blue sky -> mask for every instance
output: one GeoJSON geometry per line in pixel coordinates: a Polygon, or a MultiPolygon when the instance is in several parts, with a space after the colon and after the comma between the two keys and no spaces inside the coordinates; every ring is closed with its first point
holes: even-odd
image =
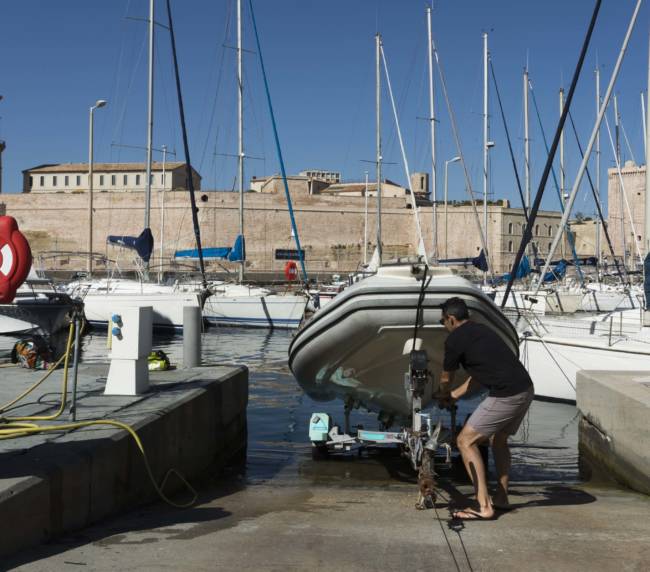
{"type": "MultiPolygon", "coordinates": [[[[253,0],[288,173],[314,168],[342,171],[345,180],[361,180],[375,154],[374,113],[374,32],[382,33],[411,169],[429,171],[428,110],[425,1],[416,0],[253,0]]],[[[110,103],[95,113],[95,161],[143,161],[146,153],[119,145],[143,146],[146,141],[146,31],[148,0],[68,0],[3,2],[0,8],[0,118],[0,138],[6,139],[3,180],[5,193],[21,191],[21,170],[43,163],[87,161],[88,107],[101,97],[110,103]]],[[[569,84],[594,3],[590,0],[437,0],[434,5],[434,32],[460,127],[463,148],[475,188],[482,190],[482,31],[489,31],[490,47],[520,168],[523,163],[522,71],[527,61],[547,136],[551,140],[558,117],[558,89],[569,84]]],[[[204,189],[235,188],[235,159],[223,155],[236,153],[235,45],[234,0],[172,0],[193,164],[202,172],[204,189]]],[[[605,0],[572,110],[585,145],[595,118],[594,68],[601,66],[603,94],[635,4],[634,0],[605,0]]],[[[245,34],[246,150],[251,159],[246,166],[246,179],[279,171],[246,0],[244,4],[245,34]]],[[[649,8],[643,7],[616,90],[624,127],[636,162],[644,163],[640,92],[646,89],[649,8]]],[[[154,146],[182,151],[168,36],[165,28],[157,28],[154,146]]],[[[491,194],[518,203],[516,187],[494,91],[491,85],[491,138],[497,143],[491,154],[491,194]]],[[[386,177],[404,183],[400,154],[386,91],[383,97],[384,156],[386,177]]],[[[437,82],[439,189],[442,193],[442,161],[456,155],[444,102],[437,82]]],[[[533,192],[544,165],[545,152],[537,120],[531,109],[533,192]]],[[[567,134],[567,176],[571,183],[580,162],[572,134],[567,134]]],[[[450,167],[450,197],[466,199],[458,164],[450,167]]],[[[581,191],[574,210],[593,213],[593,201],[581,191]]],[[[550,179],[543,206],[556,209],[558,202],[550,179]]],[[[603,130],[603,171],[612,164],[612,153],[603,130]]],[[[157,0],[157,21],[166,22],[165,2],[157,0]]],[[[623,144],[625,160],[632,156],[623,144]]]]}

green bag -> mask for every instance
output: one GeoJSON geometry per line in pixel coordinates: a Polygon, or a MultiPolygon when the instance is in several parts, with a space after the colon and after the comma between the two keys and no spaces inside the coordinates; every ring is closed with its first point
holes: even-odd
{"type": "Polygon", "coordinates": [[[168,357],[164,351],[160,350],[153,350],[148,356],[148,371],[165,371],[170,369],[170,361],[168,357]]]}

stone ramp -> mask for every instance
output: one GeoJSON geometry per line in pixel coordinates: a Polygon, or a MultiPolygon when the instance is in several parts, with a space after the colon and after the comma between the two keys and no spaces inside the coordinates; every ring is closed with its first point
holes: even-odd
{"type": "MultiPolygon", "coordinates": [[[[0,521],[4,523],[0,543],[0,557],[53,538],[63,533],[84,527],[105,517],[158,498],[146,471],[142,456],[134,440],[126,431],[114,427],[95,426],[71,431],[55,431],[0,441],[0,521]]],[[[144,395],[133,397],[103,396],[103,390],[108,364],[80,365],[77,395],[77,420],[112,419],[131,425],[140,436],[155,477],[159,483],[170,468],[175,468],[192,483],[217,471],[246,449],[246,409],[248,397],[248,370],[244,367],[210,366],[151,373],[151,390],[144,395]]],[[[48,415],[59,409],[62,373],[61,369],[21,402],[4,413],[5,417],[48,415]]],[[[0,404],[6,403],[40,378],[43,373],[15,368],[5,368],[1,371],[0,404]]],[[[178,502],[187,502],[191,497],[180,480],[172,474],[164,491],[178,502]]],[[[57,420],[37,422],[46,427],[70,422],[69,407],[57,420]]]]}

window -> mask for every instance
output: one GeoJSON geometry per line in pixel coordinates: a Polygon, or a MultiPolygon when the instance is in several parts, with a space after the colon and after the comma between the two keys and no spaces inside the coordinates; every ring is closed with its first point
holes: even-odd
{"type": "Polygon", "coordinates": [[[45,184],[45,180],[44,176],[40,176],[40,185],[42,188],[45,184]]]}
{"type": "Polygon", "coordinates": [[[141,176],[138,174],[136,174],[136,186],[139,186],[140,184],[140,180],[141,176]]]}
{"type": "Polygon", "coordinates": [[[56,187],[57,185],[57,176],[53,176],[52,179],[52,186],[56,187]]]}
{"type": "Polygon", "coordinates": [[[33,184],[33,178],[31,175],[29,178],[29,188],[32,188],[33,184]]]}
{"type": "Polygon", "coordinates": [[[548,232],[548,236],[551,237],[553,236],[553,225],[549,225],[548,232]]]}
{"type": "Polygon", "coordinates": [[[548,252],[550,253],[552,247],[552,243],[549,242],[548,245],[548,252]]]}
{"type": "Polygon", "coordinates": [[[164,173],[162,174],[161,175],[161,183],[163,187],[165,186],[165,182],[166,174],[164,173]]]}
{"type": "Polygon", "coordinates": [[[539,236],[539,225],[537,225],[539,224],[535,225],[535,235],[538,236],[539,236]]]}
{"type": "Polygon", "coordinates": [[[150,177],[150,185],[153,185],[154,183],[154,174],[151,174],[150,177]]]}
{"type": "Polygon", "coordinates": [[[100,186],[104,185],[104,175],[100,175],[99,178],[99,184],[100,186]]]}
{"type": "Polygon", "coordinates": [[[513,241],[509,241],[508,244],[508,252],[512,253],[513,251],[513,241]]]}
{"type": "Polygon", "coordinates": [[[508,234],[513,234],[513,224],[511,221],[508,225],[508,234]]]}
{"type": "Polygon", "coordinates": [[[76,178],[76,185],[79,186],[81,185],[81,176],[77,175],[76,178]]]}
{"type": "Polygon", "coordinates": [[[67,176],[64,176],[64,186],[67,187],[69,186],[69,176],[65,175],[67,176]]]}
{"type": "Polygon", "coordinates": [[[115,175],[111,175],[111,186],[115,186],[116,182],[116,177],[115,175]]]}
{"type": "Polygon", "coordinates": [[[123,177],[123,185],[125,185],[125,187],[128,183],[128,175],[124,174],[123,177]]]}

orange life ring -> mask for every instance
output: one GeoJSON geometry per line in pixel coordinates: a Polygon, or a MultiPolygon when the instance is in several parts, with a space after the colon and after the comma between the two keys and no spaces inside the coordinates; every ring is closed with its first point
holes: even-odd
{"type": "Polygon", "coordinates": [[[31,250],[25,237],[18,229],[17,221],[11,216],[0,216],[0,303],[10,303],[14,298],[17,290],[27,277],[31,268],[32,260],[31,250]]]}
{"type": "Polygon", "coordinates": [[[295,261],[289,261],[285,264],[284,271],[285,276],[288,281],[293,281],[297,279],[298,274],[297,265],[295,261]]]}

